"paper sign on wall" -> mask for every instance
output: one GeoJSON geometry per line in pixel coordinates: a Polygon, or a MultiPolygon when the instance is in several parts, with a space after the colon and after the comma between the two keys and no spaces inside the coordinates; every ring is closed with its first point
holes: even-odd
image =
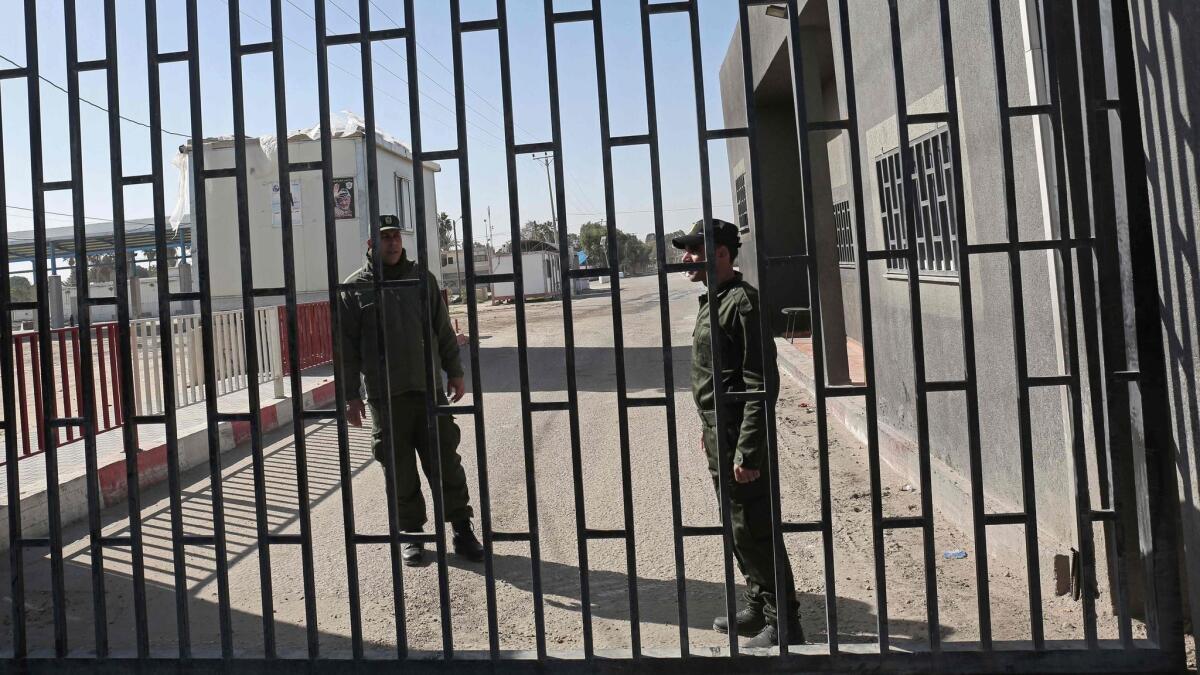
{"type": "MultiPolygon", "coordinates": [[[[299,179],[291,179],[290,184],[291,196],[291,215],[293,228],[302,226],[301,191],[299,179]]],[[[277,228],[282,227],[281,206],[281,194],[279,182],[270,183],[271,194],[272,226],[277,228]]]]}

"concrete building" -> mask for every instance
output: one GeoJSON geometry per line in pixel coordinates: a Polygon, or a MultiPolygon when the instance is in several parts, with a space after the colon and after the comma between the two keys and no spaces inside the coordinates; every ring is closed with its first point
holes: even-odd
{"type": "MultiPolygon", "coordinates": [[[[291,173],[292,209],[297,301],[308,302],[328,299],[326,239],[323,190],[334,191],[337,240],[337,278],[343,279],[361,266],[370,232],[365,127],[360,119],[352,114],[335,123],[332,144],[334,185],[324,186],[321,171],[291,173]]],[[[250,227],[255,287],[282,287],[284,283],[276,140],[273,136],[246,140],[250,227]]],[[[206,190],[213,310],[242,308],[241,257],[233,252],[240,251],[235,179],[206,180],[206,190]]],[[[404,243],[410,259],[417,260],[416,218],[414,196],[414,166],[410,147],[385,133],[377,132],[379,213],[397,215],[401,218],[404,243]]],[[[434,162],[424,162],[424,194],[426,241],[434,260],[428,267],[441,283],[442,265],[438,264],[437,207],[434,176],[441,168],[434,162]]],[[[291,133],[288,138],[289,161],[296,163],[320,161],[319,126],[291,133]]],[[[205,166],[209,171],[234,168],[234,141],[230,136],[205,140],[205,166]]],[[[181,195],[190,201],[191,144],[182,146],[175,163],[181,172],[181,195]]],[[[176,218],[189,210],[186,202],[176,206],[176,218]]],[[[277,304],[280,298],[261,298],[260,304],[277,304]]]]}
{"type": "MultiPolygon", "coordinates": [[[[995,71],[988,14],[976,3],[950,2],[961,127],[964,195],[953,194],[948,133],[944,123],[910,126],[910,140],[925,196],[918,210],[918,255],[927,380],[962,380],[964,369],[956,245],[959,232],[968,231],[972,243],[1007,241],[995,71]],[[954,200],[965,204],[966,222],[954,221],[954,200]]],[[[851,382],[849,360],[864,335],[858,266],[868,264],[876,360],[887,359],[875,379],[882,459],[918,483],[917,431],[908,276],[903,261],[857,260],[850,146],[844,133],[820,132],[810,135],[818,273],[829,384],[851,382]]],[[[731,191],[744,241],[739,261],[753,283],[771,288],[770,312],[778,335],[783,329],[782,307],[808,306],[808,284],[802,266],[772,265],[766,279],[756,278],[755,239],[766,235],[773,257],[806,251],[788,22],[753,6],[749,13],[759,176],[751,176],[748,142],[728,140],[731,191]],[[752,204],[755,184],[760,191],[763,221],[757,222],[752,204]]],[[[904,247],[895,91],[888,15],[882,5],[867,12],[849,2],[854,71],[849,79],[843,65],[837,2],[799,2],[809,123],[846,118],[846,83],[852,80],[857,103],[866,246],[871,251],[904,247]]],[[[1018,403],[1007,257],[974,256],[971,267],[981,420],[982,466],[988,513],[1015,513],[1023,510],[1018,434],[1018,403]]],[[[1054,571],[1053,555],[1067,555],[1079,548],[1073,498],[1070,417],[1066,387],[1046,387],[1031,391],[1034,469],[1044,578],[1054,571]]],[[[930,394],[927,403],[934,493],[938,509],[967,532],[972,531],[966,410],[962,394],[930,394]]],[[[1059,237],[1048,117],[1024,118],[1013,124],[1014,172],[1021,240],[1039,240],[1059,237]]],[[[1060,264],[1052,253],[1023,254],[1024,305],[1030,375],[1066,373],[1060,264]]],[[[899,2],[908,114],[941,112],[946,106],[936,2],[899,2]]],[[[1046,100],[1042,35],[1036,0],[1001,3],[1011,106],[1046,100]]],[[[726,129],[747,124],[741,43],[736,30],[719,73],[726,129]]],[[[1022,564],[1025,548],[1021,527],[989,529],[989,552],[1022,564]]],[[[1086,439],[1092,494],[1099,494],[1094,436],[1086,439]]],[[[1097,531],[1098,569],[1104,575],[1104,541],[1097,531]]]]}
{"type": "MultiPolygon", "coordinates": [[[[531,240],[526,240],[521,243],[522,254],[521,258],[524,298],[529,299],[551,299],[561,297],[563,276],[558,251],[554,244],[531,240]]],[[[510,252],[496,254],[492,260],[492,274],[511,274],[514,270],[514,255],[510,252]]],[[[493,283],[493,304],[510,301],[515,298],[515,284],[511,282],[493,283]]]]}
{"type": "Polygon", "coordinates": [[[441,279],[444,288],[454,293],[462,293],[469,265],[474,265],[474,272],[478,275],[491,273],[491,261],[494,253],[488,245],[476,243],[470,261],[464,255],[465,251],[460,248],[441,251],[441,279]]]}

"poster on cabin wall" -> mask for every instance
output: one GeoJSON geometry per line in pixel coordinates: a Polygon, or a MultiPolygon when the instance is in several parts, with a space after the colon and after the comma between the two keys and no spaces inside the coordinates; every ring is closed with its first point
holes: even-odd
{"type": "Polygon", "coordinates": [[[355,218],[355,180],[352,176],[348,178],[337,178],[333,180],[332,189],[334,208],[334,215],[337,220],[355,218]]]}
{"type": "MultiPolygon", "coordinates": [[[[302,226],[301,189],[300,179],[294,178],[290,180],[291,215],[293,228],[302,226]]],[[[271,196],[272,226],[278,228],[282,227],[281,206],[281,190],[278,182],[270,182],[269,187],[271,196]]]]}

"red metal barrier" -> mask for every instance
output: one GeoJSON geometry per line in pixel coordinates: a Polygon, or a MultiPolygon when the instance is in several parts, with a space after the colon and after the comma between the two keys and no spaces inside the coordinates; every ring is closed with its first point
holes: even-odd
{"type": "MultiPolygon", "coordinates": [[[[296,308],[299,350],[299,367],[300,371],[332,362],[333,354],[329,301],[297,304],[296,308]]],[[[284,374],[290,375],[292,359],[289,350],[287,336],[287,315],[285,306],[278,306],[282,368],[284,374]]]]}
{"type": "MultiPolygon", "coordinates": [[[[18,416],[16,430],[20,438],[21,456],[25,457],[45,452],[46,414],[57,417],[85,416],[84,393],[81,387],[80,332],[78,326],[51,330],[50,354],[41,354],[37,332],[14,333],[13,344],[18,416]],[[41,360],[44,356],[52,361],[50,386],[59,385],[54,392],[54,410],[44,411],[42,393],[41,360]]],[[[92,329],[93,350],[94,382],[95,390],[93,400],[96,407],[97,434],[121,426],[124,418],[120,409],[119,397],[117,332],[115,323],[95,324],[92,329]],[[110,401],[115,405],[115,410],[109,411],[110,401]]],[[[72,442],[85,435],[82,428],[72,426],[56,430],[56,443],[72,442]]],[[[0,466],[5,462],[0,456],[0,466]]]]}

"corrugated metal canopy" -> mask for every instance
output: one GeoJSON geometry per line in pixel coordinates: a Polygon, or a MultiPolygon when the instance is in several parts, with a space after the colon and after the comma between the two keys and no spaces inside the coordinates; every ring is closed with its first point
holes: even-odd
{"type": "MultiPolygon", "coordinates": [[[[156,246],[156,233],[153,219],[128,219],[125,224],[125,242],[127,250],[153,250],[156,246]]],[[[114,251],[114,224],[110,222],[88,222],[85,227],[86,238],[85,243],[86,251],[92,255],[114,251]]],[[[53,247],[53,255],[58,258],[75,256],[75,226],[60,226],[46,229],[47,244],[53,247]]],[[[34,257],[34,230],[10,231],[8,239],[10,262],[32,261],[34,257]]],[[[192,247],[192,233],[189,217],[185,216],[175,231],[169,223],[165,223],[167,245],[192,247]]]]}

